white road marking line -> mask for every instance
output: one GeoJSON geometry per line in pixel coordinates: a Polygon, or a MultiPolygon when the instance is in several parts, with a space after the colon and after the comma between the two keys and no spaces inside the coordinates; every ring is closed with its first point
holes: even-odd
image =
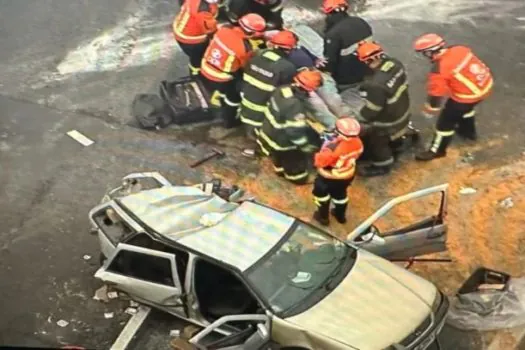
{"type": "Polygon", "coordinates": [[[140,305],[138,310],[129,320],[125,326],[116,340],[111,347],[110,350],[125,350],[134,336],[137,332],[149,314],[151,310],[149,307],[140,305]]]}
{"type": "Polygon", "coordinates": [[[86,147],[91,145],[95,142],[76,130],[72,130],[66,133],[69,136],[84,146],[86,146],[86,147]]]}

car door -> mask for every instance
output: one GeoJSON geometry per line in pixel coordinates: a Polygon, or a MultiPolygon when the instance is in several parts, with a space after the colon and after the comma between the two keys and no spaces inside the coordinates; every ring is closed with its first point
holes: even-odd
{"type": "Polygon", "coordinates": [[[233,315],[223,316],[193,336],[189,341],[193,345],[202,350],[243,350],[247,349],[254,350],[265,350],[271,348],[270,316],[258,314],[251,314],[249,315],[233,315]],[[218,329],[235,329],[235,326],[231,326],[230,324],[238,325],[240,323],[248,325],[237,331],[233,331],[228,335],[222,335],[217,332],[218,329]]]}
{"type": "Polygon", "coordinates": [[[175,254],[120,243],[101,268],[95,273],[95,277],[116,288],[127,293],[134,298],[154,306],[160,307],[185,317],[183,302],[183,292],[177,271],[175,254]]]}
{"type": "Polygon", "coordinates": [[[445,222],[446,214],[448,184],[444,184],[411,193],[392,199],[356,228],[347,236],[347,241],[378,255],[388,259],[403,259],[442,251],[446,251],[447,226],[445,222]],[[408,224],[404,224],[397,228],[380,231],[375,224],[390,213],[402,206],[412,205],[412,209],[426,210],[429,214],[408,224]],[[428,209],[416,206],[418,200],[431,197],[437,198],[436,206],[428,209]]]}

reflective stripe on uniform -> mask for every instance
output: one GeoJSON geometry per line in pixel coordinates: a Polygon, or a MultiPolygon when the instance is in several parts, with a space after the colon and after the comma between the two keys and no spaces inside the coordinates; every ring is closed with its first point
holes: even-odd
{"type": "Polygon", "coordinates": [[[371,110],[376,111],[380,111],[384,108],[381,106],[379,106],[373,103],[368,100],[366,100],[366,102],[365,106],[371,110]]]}
{"type": "MultiPolygon", "coordinates": [[[[346,56],[351,55],[355,53],[358,47],[359,43],[355,43],[346,48],[341,50],[340,55],[341,56],[346,56]]],[[[366,38],[362,40],[368,42],[372,41],[372,36],[366,38]]]]}
{"type": "Polygon", "coordinates": [[[259,139],[257,139],[256,142],[259,146],[261,150],[261,151],[265,156],[269,156],[270,154],[271,153],[267,150],[259,139]]]}
{"type": "Polygon", "coordinates": [[[299,174],[293,175],[291,175],[284,173],[284,177],[288,180],[295,181],[300,180],[306,177],[308,177],[308,171],[307,173],[306,171],[299,174]]]}
{"type": "Polygon", "coordinates": [[[244,73],[243,76],[243,80],[253,86],[261,90],[269,92],[273,92],[275,90],[275,86],[265,83],[261,81],[246,73],[244,73]]]}
{"type": "Polygon", "coordinates": [[[232,107],[236,107],[240,105],[240,103],[234,102],[230,100],[225,96],[224,95],[223,99],[226,104],[232,107]]]}
{"type": "Polygon", "coordinates": [[[436,134],[431,146],[430,150],[435,153],[437,152],[439,148],[444,137],[448,137],[453,136],[455,132],[454,130],[450,131],[437,131],[436,129],[436,134]]]}
{"type": "Polygon", "coordinates": [[[281,56],[280,56],[274,52],[270,51],[265,51],[262,56],[269,59],[269,60],[274,61],[274,62],[279,60],[280,58],[281,60],[281,56]]]}
{"type": "Polygon", "coordinates": [[[473,93],[469,94],[463,94],[455,93],[452,95],[464,99],[473,99],[473,100],[481,98],[489,92],[493,85],[493,79],[491,76],[489,82],[485,88],[481,89],[474,83],[468,79],[460,73],[465,66],[472,59],[473,55],[471,51],[458,66],[454,69],[453,74],[454,78],[455,78],[469,89],[473,93]]]}
{"type": "Polygon", "coordinates": [[[282,147],[278,145],[265,134],[263,130],[261,130],[259,136],[274,150],[281,151],[294,150],[298,148],[295,146],[282,147]]]}
{"type": "Polygon", "coordinates": [[[291,142],[300,147],[308,143],[308,138],[305,136],[299,138],[291,141],[291,142]]]}
{"type": "Polygon", "coordinates": [[[355,167],[352,167],[346,171],[342,172],[337,171],[336,169],[328,170],[327,170],[323,168],[318,168],[318,173],[323,177],[329,179],[348,179],[352,178],[355,174],[355,167]]]}
{"type": "Polygon", "coordinates": [[[407,89],[408,88],[408,84],[404,83],[406,84],[401,85],[392,97],[387,100],[387,104],[393,104],[397,102],[402,95],[407,89]]]}
{"type": "Polygon", "coordinates": [[[267,107],[263,105],[259,105],[252,102],[247,99],[243,96],[243,98],[241,104],[245,107],[251,110],[256,112],[263,113],[266,111],[267,107]]]}
{"type": "Polygon", "coordinates": [[[273,169],[275,173],[282,173],[284,172],[284,168],[282,167],[277,167],[274,165],[273,164],[273,169]]]}
{"type": "Polygon", "coordinates": [[[334,204],[338,204],[340,205],[345,204],[349,202],[349,198],[347,197],[343,198],[345,199],[332,199],[332,201],[334,204]]]}
{"type": "Polygon", "coordinates": [[[202,35],[190,36],[183,33],[183,31],[188,23],[191,17],[190,12],[187,8],[181,15],[180,17],[177,17],[173,23],[172,27],[174,34],[182,39],[190,41],[197,43],[206,40],[207,36],[206,34],[202,35]]]}
{"type": "Polygon", "coordinates": [[[195,67],[190,64],[188,64],[188,66],[190,70],[192,75],[198,75],[200,71],[200,68],[199,67],[195,67]]]}
{"type": "Polygon", "coordinates": [[[278,6],[275,7],[270,10],[272,12],[277,12],[281,10],[282,8],[283,10],[284,5],[282,1],[278,6]]]}
{"type": "Polygon", "coordinates": [[[476,113],[475,110],[472,110],[472,111],[463,115],[463,117],[464,119],[474,117],[476,113]]]}
{"type": "Polygon", "coordinates": [[[424,105],[424,109],[429,111],[436,112],[440,110],[440,107],[432,107],[429,103],[425,103],[424,105]]]}
{"type": "MultiPolygon", "coordinates": [[[[276,121],[275,116],[271,113],[270,108],[266,108],[264,112],[266,118],[274,128],[279,129],[294,128],[301,128],[306,126],[306,122],[304,121],[293,121],[287,120],[284,124],[280,124],[276,121]]],[[[273,97],[271,101],[273,102],[273,97]]]]}
{"type": "Polygon", "coordinates": [[[219,90],[215,90],[212,95],[210,99],[210,103],[214,106],[220,107],[221,105],[220,98],[221,100],[222,95],[219,90]]]}
{"type": "Polygon", "coordinates": [[[384,127],[382,128],[388,127],[392,127],[402,123],[403,122],[410,116],[410,111],[407,111],[403,116],[396,120],[392,122],[375,122],[377,121],[372,122],[372,125],[379,127],[384,127]]]}
{"type": "Polygon", "coordinates": [[[239,117],[242,123],[257,127],[261,127],[263,124],[262,122],[258,122],[248,118],[241,114],[240,113],[240,117],[239,117]]]}
{"type": "Polygon", "coordinates": [[[329,202],[331,198],[330,195],[326,195],[328,196],[320,197],[314,196],[314,202],[316,205],[317,206],[321,206],[323,202],[324,203],[329,202]]]}
{"type": "Polygon", "coordinates": [[[215,69],[211,67],[205,59],[202,60],[201,70],[205,73],[211,76],[216,78],[220,81],[229,81],[233,79],[233,77],[231,74],[220,71],[215,69]]]}
{"type": "Polygon", "coordinates": [[[374,161],[373,160],[372,165],[377,166],[379,167],[384,166],[392,165],[394,162],[395,161],[393,157],[390,157],[389,159],[382,161],[374,161]]]}

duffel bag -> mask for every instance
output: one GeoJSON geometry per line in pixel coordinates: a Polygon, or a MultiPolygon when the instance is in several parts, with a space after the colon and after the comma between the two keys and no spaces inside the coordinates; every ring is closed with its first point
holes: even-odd
{"type": "Polygon", "coordinates": [[[132,116],[136,119],[140,127],[148,130],[165,128],[167,126],[172,122],[172,116],[170,110],[159,96],[152,94],[139,94],[135,96],[132,105],[131,112],[132,116]]]}
{"type": "Polygon", "coordinates": [[[199,80],[191,77],[184,78],[170,82],[165,80],[161,82],[160,89],[160,95],[166,104],[171,109],[173,120],[172,122],[176,124],[188,124],[212,120],[215,116],[211,108],[210,99],[210,94],[199,80]]]}

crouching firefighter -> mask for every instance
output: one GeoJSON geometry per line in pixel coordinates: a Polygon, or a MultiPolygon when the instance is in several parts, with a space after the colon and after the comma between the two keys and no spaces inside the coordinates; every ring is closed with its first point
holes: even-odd
{"type": "MultiPolygon", "coordinates": [[[[251,139],[255,142],[258,131],[262,126],[267,104],[273,92],[277,87],[291,83],[296,73],[296,68],[294,64],[287,59],[290,51],[296,47],[298,39],[296,35],[289,31],[285,30],[278,33],[271,38],[268,44],[268,49],[257,52],[255,56],[251,58],[245,68],[243,76],[243,82],[241,94],[242,98],[240,113],[240,120],[245,125],[247,137],[251,139]]],[[[246,148],[242,154],[249,156],[255,151],[246,148]]]]}
{"type": "Polygon", "coordinates": [[[358,58],[372,69],[374,75],[361,86],[365,100],[365,104],[362,108],[358,117],[363,125],[362,139],[365,146],[365,153],[372,162],[372,164],[359,169],[359,174],[366,177],[384,175],[390,171],[395,160],[394,155],[394,145],[408,133],[410,126],[410,115],[409,111],[410,103],[408,88],[408,82],[405,69],[401,62],[386,55],[381,46],[373,42],[361,42],[357,51],[358,58]]]}
{"type": "Polygon", "coordinates": [[[217,0],[187,0],[182,4],[180,13],[174,19],[172,27],[174,36],[181,49],[189,57],[189,67],[190,75],[197,76],[200,70],[201,61],[208,46],[210,40],[210,36],[217,30],[217,22],[216,17],[218,13],[218,9],[217,0]]]}
{"type": "Polygon", "coordinates": [[[476,140],[477,136],[475,125],[475,107],[490,95],[493,85],[493,79],[490,69],[466,46],[453,46],[447,47],[443,38],[436,34],[427,34],[418,38],[414,44],[414,49],[433,62],[433,67],[428,77],[427,87],[428,99],[422,114],[429,118],[439,113],[444,99],[449,96],[437,120],[435,135],[429,149],[416,154],[416,159],[420,161],[426,161],[445,156],[447,148],[456,132],[465,139],[476,140]]]}
{"type": "Polygon", "coordinates": [[[282,86],[276,89],[269,101],[265,114],[265,118],[257,141],[261,148],[261,152],[271,158],[276,173],[291,182],[297,184],[304,184],[308,182],[309,175],[308,168],[308,156],[318,148],[310,135],[314,134],[306,120],[306,111],[305,106],[309,92],[316,90],[322,84],[322,76],[318,70],[302,70],[296,75],[292,84],[282,86]]]}
{"type": "Polygon", "coordinates": [[[317,210],[314,214],[314,220],[324,225],[329,225],[329,216],[330,202],[334,203],[334,208],[330,211],[337,221],[342,224],[346,223],[346,211],[349,199],[346,191],[354,179],[356,167],[356,161],[363,152],[363,145],[359,137],[360,130],[361,130],[359,122],[353,118],[345,117],[337,120],[335,129],[336,137],[333,139],[325,142],[319,152],[315,154],[314,164],[318,171],[318,174],[314,182],[313,195],[317,210]]]}
{"type": "Polygon", "coordinates": [[[229,25],[222,26],[216,33],[210,43],[205,53],[201,63],[201,74],[204,83],[212,94],[211,104],[215,107],[219,107],[219,113],[224,122],[224,127],[229,128],[236,127],[239,123],[237,116],[238,109],[241,101],[238,84],[242,77],[242,69],[253,54],[249,40],[250,37],[261,35],[265,28],[265,22],[263,18],[256,14],[247,14],[239,20],[240,27],[236,27],[229,25]]]}

